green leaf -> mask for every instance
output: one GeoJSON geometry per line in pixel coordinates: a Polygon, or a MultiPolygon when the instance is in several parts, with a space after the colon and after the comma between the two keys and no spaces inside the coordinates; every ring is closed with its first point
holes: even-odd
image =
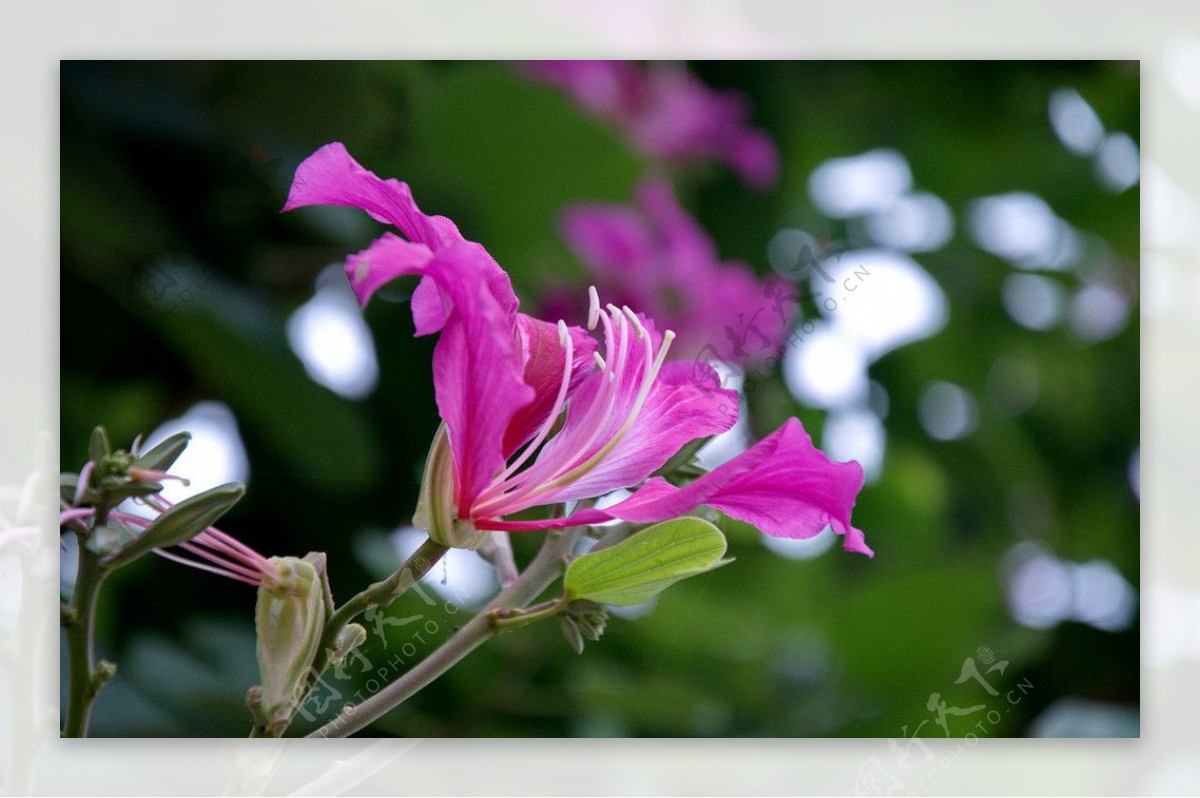
{"type": "Polygon", "coordinates": [[[165,512],[136,539],[116,552],[102,563],[105,567],[112,568],[124,565],[156,548],[171,546],[189,540],[211,525],[244,495],[245,487],[238,483],[227,483],[186,499],[165,512]]]}
{"type": "Polygon", "coordinates": [[[727,547],[724,535],[712,524],[699,518],[684,517],[654,525],[609,548],[580,556],[571,562],[564,577],[565,594],[571,599],[586,599],[604,604],[631,605],[646,601],[677,581],[712,570],[730,561],[721,559],[727,547]]]}
{"type": "Polygon", "coordinates": [[[182,431],[170,436],[146,452],[137,457],[133,464],[134,468],[156,471],[165,471],[169,469],[190,443],[191,435],[186,431],[182,431]]]}

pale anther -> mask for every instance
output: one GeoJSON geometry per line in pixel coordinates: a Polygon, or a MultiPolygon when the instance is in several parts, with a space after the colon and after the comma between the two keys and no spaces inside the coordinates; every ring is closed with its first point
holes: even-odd
{"type": "Polygon", "coordinates": [[[599,319],[600,306],[598,294],[595,286],[589,286],[588,292],[589,294],[589,304],[588,329],[593,330],[595,329],[599,319]]]}

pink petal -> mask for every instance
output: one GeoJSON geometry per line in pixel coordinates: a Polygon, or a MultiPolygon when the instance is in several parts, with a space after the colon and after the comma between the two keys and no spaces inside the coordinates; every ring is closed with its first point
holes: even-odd
{"type": "MultiPolygon", "coordinates": [[[[424,250],[412,248],[405,252],[391,240],[384,247],[392,272],[378,266],[376,244],[357,258],[369,257],[367,270],[360,263],[347,263],[347,270],[361,303],[365,305],[375,290],[396,276],[414,273],[422,252],[435,252],[466,240],[447,217],[425,215],[415,203],[408,185],[395,179],[383,180],[356,162],[340,142],[333,142],[320,149],[299,165],[283,211],[314,205],[338,205],[360,208],[379,221],[395,225],[413,245],[422,245],[424,250]]],[[[412,296],[414,320],[419,336],[439,331],[445,322],[451,301],[434,283],[423,279],[412,296]]],[[[510,327],[519,304],[508,276],[481,246],[484,255],[479,277],[509,317],[510,327]]]]}
{"type": "Polygon", "coordinates": [[[669,255],[668,262],[673,268],[675,278],[680,280],[704,276],[719,269],[719,259],[716,247],[705,231],[678,203],[670,185],[664,181],[645,181],[637,190],[638,201],[662,236],[669,255]]]}
{"type": "Polygon", "coordinates": [[[727,159],[744,182],[752,188],[768,188],[778,182],[780,167],[778,152],[773,141],[763,132],[750,129],[741,135],[727,148],[727,159]]]}
{"type": "MultiPolygon", "coordinates": [[[[516,415],[534,398],[534,389],[523,381],[524,360],[509,314],[490,289],[485,276],[495,264],[479,244],[460,240],[435,252],[389,233],[376,240],[367,250],[347,258],[347,271],[360,298],[367,296],[381,283],[402,275],[421,275],[424,285],[432,285],[428,307],[435,303],[441,335],[433,353],[435,396],[442,419],[446,422],[456,471],[457,505],[467,509],[475,497],[504,466],[507,453],[504,447],[505,434],[516,415]]],[[[414,309],[418,334],[429,330],[427,319],[414,309]]]]}
{"type": "MultiPolygon", "coordinates": [[[[401,276],[423,274],[428,263],[433,256],[432,251],[424,245],[407,241],[392,233],[385,233],[365,250],[347,257],[345,269],[350,284],[361,304],[365,306],[372,295],[386,283],[401,276]]],[[[422,325],[418,319],[417,328],[420,335],[422,325]]],[[[414,318],[418,314],[414,302],[414,318]]],[[[421,285],[432,284],[427,281],[422,281],[421,285]]]]}
{"type": "Polygon", "coordinates": [[[793,418],[750,450],[683,488],[676,488],[660,478],[650,481],[625,502],[608,509],[613,516],[643,524],[679,516],[703,503],[754,526],[767,535],[788,538],[811,538],[828,525],[845,537],[844,548],[873,556],[860,531],[851,526],[850,515],[863,481],[863,471],[857,463],[834,463],[816,448],[798,420],[793,418]]]}
{"type": "Polygon", "coordinates": [[[638,270],[643,270],[647,260],[657,254],[658,246],[648,226],[636,211],[619,206],[592,204],[580,204],[570,208],[563,214],[560,227],[563,237],[594,274],[617,279],[636,278],[638,270]]]}
{"type": "Polygon", "coordinates": [[[361,208],[378,221],[395,225],[409,240],[436,249],[463,238],[452,221],[443,216],[429,216],[421,212],[413,199],[408,184],[394,179],[383,180],[357,163],[340,142],[333,142],[322,147],[299,165],[283,211],[314,205],[337,205],[361,208]]]}
{"type": "MultiPolygon", "coordinates": [[[[560,389],[565,361],[565,349],[560,345],[557,325],[522,314],[517,314],[517,325],[524,362],[523,381],[534,390],[534,400],[515,415],[505,435],[504,452],[507,456],[532,437],[545,421],[555,402],[560,389]]],[[[596,369],[592,355],[596,347],[595,339],[584,329],[576,326],[567,328],[572,340],[572,368],[568,388],[568,397],[574,394],[585,377],[596,369]]]]}
{"type": "Polygon", "coordinates": [[[426,274],[436,282],[442,296],[449,300],[447,314],[433,357],[435,396],[439,412],[447,427],[456,473],[456,503],[462,512],[505,466],[504,438],[514,416],[534,399],[534,389],[524,383],[522,357],[507,310],[501,305],[480,276],[488,267],[486,252],[477,245],[465,241],[436,254],[426,268],[426,274]]]}
{"type": "Polygon", "coordinates": [[[798,420],[793,418],[746,452],[681,489],[660,478],[652,479],[625,501],[609,508],[584,510],[567,518],[516,522],[498,521],[487,524],[485,528],[518,531],[598,523],[616,518],[636,523],[653,523],[685,515],[704,503],[775,537],[810,538],[821,532],[827,524],[844,537],[843,549],[873,556],[874,552],[866,545],[863,533],[850,523],[850,514],[863,481],[862,468],[856,463],[834,463],[816,448],[798,420]]]}
{"type": "Polygon", "coordinates": [[[539,61],[525,63],[524,71],[533,78],[563,87],[587,112],[603,117],[618,118],[632,110],[631,106],[635,106],[642,91],[641,86],[644,79],[641,72],[633,64],[623,61],[585,60],[539,61]]]}

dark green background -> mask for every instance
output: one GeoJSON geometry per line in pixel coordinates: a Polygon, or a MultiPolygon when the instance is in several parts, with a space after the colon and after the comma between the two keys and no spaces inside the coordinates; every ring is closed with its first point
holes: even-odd
{"type": "MultiPolygon", "coordinates": [[[[1040,542],[1068,561],[1104,558],[1138,585],[1138,506],[1126,476],[1138,440],[1139,344],[1137,317],[1114,339],[1087,346],[1062,329],[1037,334],[1012,323],[998,300],[1009,266],[972,245],[963,213],[972,198],[1017,190],[1036,192],[1062,219],[1107,241],[1128,285],[1138,284],[1138,188],[1114,196],[1097,185],[1090,163],[1067,153],[1050,128],[1045,107],[1055,87],[1075,87],[1109,127],[1138,137],[1139,78],[1136,63],[781,63],[692,64],[708,84],[743,90],[782,152],[783,175],[775,190],[751,193],[720,165],[696,166],[676,175],[681,199],[713,235],[722,255],[766,271],[766,243],[785,221],[837,239],[853,234],[811,208],[805,181],[821,161],[886,145],[908,157],[918,187],[940,195],[956,213],[957,235],[943,250],[916,256],[948,294],[951,321],[938,336],[888,354],[870,369],[891,396],[883,477],[860,495],[854,518],[878,553],[874,561],[832,550],[814,561],[791,561],[768,552],[748,528],[729,527],[734,565],[674,587],[639,621],[612,620],[604,639],[576,657],[551,623],[503,636],[371,729],[380,735],[437,736],[543,735],[898,736],[930,716],[924,705],[932,690],[960,707],[978,702],[977,685],[953,685],[964,659],[985,645],[1010,662],[1002,686],[1026,679],[1035,687],[990,733],[1021,736],[1035,716],[1058,698],[1080,697],[1135,711],[1139,700],[1138,625],[1114,634],[1071,622],[1041,632],[1015,624],[1006,607],[1001,557],[1029,531],[1013,527],[1011,506],[1031,483],[1049,498],[1055,522],[1040,542]],[[1033,361],[1042,386],[1036,404],[1014,419],[981,400],[979,429],[961,442],[933,442],[917,422],[916,401],[928,380],[949,380],[981,396],[990,364],[1007,353],[1033,361]]],[[[339,139],[371,170],[408,181],[424,209],[449,216],[508,270],[528,307],[547,276],[583,276],[554,232],[561,207],[580,200],[626,201],[649,166],[615,131],[583,115],[559,91],[520,80],[508,65],[465,63],[72,63],[61,66],[61,419],[64,468],[83,462],[91,426],[105,423],[114,441],[128,441],[205,398],[227,402],[236,414],[252,466],[249,494],[221,526],[267,555],[327,551],[335,596],[344,598],[391,567],[381,535],[411,517],[424,453],[438,420],[432,397],[429,340],[414,341],[406,305],[380,300],[366,311],[381,363],[380,387],[363,402],[346,401],[311,382],[284,340],[286,315],[311,296],[314,275],[383,231],[360,212],[279,213],[295,165],[318,146],[339,139]],[[137,291],[153,267],[204,281],[197,301],[162,307],[137,291]]],[[[106,584],[98,643],[122,670],[97,701],[93,729],[99,735],[245,735],[249,726],[241,696],[254,681],[252,589],[151,557],[106,584]]],[[[795,413],[819,441],[824,413],[796,406],[776,376],[755,390],[753,422],[761,434],[795,413]]],[[[445,632],[454,622],[409,597],[392,610],[398,617],[423,612],[445,632]]],[[[365,652],[377,662],[392,657],[412,627],[395,627],[386,653],[376,640],[365,652]]],[[[537,535],[516,539],[519,560],[532,555],[537,535]]]]}

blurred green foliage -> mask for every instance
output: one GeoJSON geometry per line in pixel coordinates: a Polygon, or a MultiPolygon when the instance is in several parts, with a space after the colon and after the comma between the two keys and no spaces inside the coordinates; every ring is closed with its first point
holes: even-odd
{"type": "MultiPolygon", "coordinates": [[[[852,240],[856,231],[820,215],[807,196],[807,177],[823,160],[887,146],[907,156],[918,188],[937,193],[956,213],[956,235],[944,249],[916,256],[950,298],[950,323],[939,335],[888,354],[870,368],[890,398],[883,476],[861,493],[854,517],[878,555],[873,561],[832,550],[813,560],[787,560],[764,548],[754,530],[725,521],[735,564],[671,587],[644,618],[611,620],[605,637],[576,657],[551,623],[497,638],[371,729],[374,733],[413,736],[597,735],[900,736],[931,717],[925,705],[932,691],[958,707],[980,703],[977,683],[955,684],[964,660],[984,645],[1009,662],[1001,692],[1026,679],[1035,686],[990,733],[1017,736],[1054,700],[1072,695],[1132,708],[1138,705],[1138,624],[1114,634],[1072,621],[1041,631],[1016,624],[1006,606],[1004,556],[1019,540],[1035,540],[1068,561],[1108,560],[1138,586],[1138,502],[1126,476],[1140,429],[1138,317],[1112,339],[1085,345],[1063,328],[1037,333],[1014,324],[999,301],[1010,266],[973,245],[964,222],[970,200],[1019,189],[1040,195],[1061,218],[1101,240],[1123,283],[1137,289],[1138,189],[1114,195],[1097,184],[1090,162],[1067,153],[1051,129],[1045,108],[1054,88],[1075,87],[1110,128],[1138,137],[1139,83],[1136,65],[1117,63],[751,63],[693,64],[710,85],[741,89],[780,148],[784,172],[776,190],[752,194],[716,164],[691,167],[675,175],[681,198],[711,232],[724,259],[742,259],[766,273],[766,242],[784,224],[852,240]],[[917,398],[930,380],[949,380],[980,397],[979,427],[962,441],[935,442],[918,423],[917,398]],[[1006,355],[1032,363],[1039,385],[1036,401],[1022,413],[1005,412],[984,397],[992,364],[1006,355]]],[[[430,376],[431,340],[413,340],[406,305],[383,298],[366,311],[380,360],[380,386],[362,402],[343,399],[311,381],[285,341],[285,318],[312,295],[314,277],[383,230],[359,212],[320,209],[279,216],[295,164],[319,146],[337,139],[374,172],[407,180],[424,209],[448,216],[510,271],[523,302],[531,306],[547,277],[583,277],[555,232],[557,213],[570,201],[626,201],[651,164],[554,89],[524,82],[509,65],[482,63],[67,63],[61,74],[61,440],[64,471],[82,466],[91,427],[104,423],[118,446],[207,398],[227,403],[236,414],[252,468],[247,495],[222,526],[267,555],[326,551],[334,594],[342,600],[398,563],[383,534],[412,515],[424,455],[437,423],[430,376]],[[194,288],[194,301],[157,301],[145,291],[147,275],[165,275],[194,288]]],[[[121,571],[107,586],[99,630],[101,651],[122,667],[96,704],[96,735],[246,735],[245,689],[255,682],[252,589],[155,559],[121,571]]],[[[451,631],[467,612],[409,595],[389,611],[393,620],[422,615],[421,623],[385,626],[338,686],[347,697],[367,688],[380,664],[418,656],[451,631]]],[[[797,406],[776,374],[754,391],[752,420],[761,434],[795,413],[819,442],[825,413],[797,406]]],[[[518,560],[531,558],[538,540],[515,535],[518,560]]]]}

